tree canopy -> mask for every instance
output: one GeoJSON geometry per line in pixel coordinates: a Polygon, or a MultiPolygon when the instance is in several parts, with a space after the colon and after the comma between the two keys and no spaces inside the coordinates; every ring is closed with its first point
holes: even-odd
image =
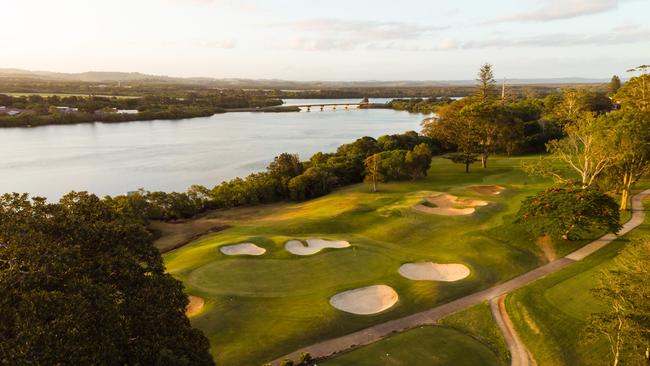
{"type": "Polygon", "coordinates": [[[555,238],[572,239],[578,239],[600,231],[612,232],[617,233],[620,229],[618,206],[614,199],[594,188],[590,187],[584,188],[576,184],[567,184],[560,186],[552,187],[524,200],[518,213],[516,221],[523,224],[535,235],[539,236],[548,235],[555,238]]]}
{"type": "Polygon", "coordinates": [[[139,365],[213,365],[208,341],[201,332],[191,327],[185,311],[188,302],[181,283],[165,272],[161,256],[152,244],[151,236],[140,222],[121,214],[94,195],[73,192],[63,197],[59,203],[48,203],[42,198],[28,199],[27,195],[7,194],[0,197],[0,340],[1,363],[8,365],[34,364],[49,365],[120,364],[139,365]]]}

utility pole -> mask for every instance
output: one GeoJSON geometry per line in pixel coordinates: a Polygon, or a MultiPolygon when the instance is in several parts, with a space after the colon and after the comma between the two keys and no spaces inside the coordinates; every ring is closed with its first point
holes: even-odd
{"type": "Polygon", "coordinates": [[[502,87],[501,98],[503,100],[505,100],[505,96],[506,88],[505,90],[506,83],[506,79],[505,76],[502,83],[502,87]]]}

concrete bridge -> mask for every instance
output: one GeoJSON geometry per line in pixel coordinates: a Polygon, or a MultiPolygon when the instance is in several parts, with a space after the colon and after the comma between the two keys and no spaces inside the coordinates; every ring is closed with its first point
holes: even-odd
{"type": "Polygon", "coordinates": [[[321,103],[313,104],[293,105],[289,106],[292,107],[307,108],[307,111],[309,111],[313,108],[320,108],[321,111],[325,110],[326,107],[332,107],[332,110],[336,110],[338,107],[342,107],[347,110],[350,106],[354,106],[358,107],[362,105],[367,105],[370,103],[364,102],[360,102],[358,103],[321,103]]]}
{"type": "Polygon", "coordinates": [[[333,110],[337,110],[337,107],[348,111],[351,107],[381,108],[386,106],[386,104],[380,103],[370,103],[363,101],[359,102],[337,103],[316,103],[292,105],[284,105],[263,107],[239,108],[227,109],[227,112],[256,112],[275,111],[279,111],[283,108],[306,108],[308,113],[313,108],[323,111],[330,107],[333,110]]]}

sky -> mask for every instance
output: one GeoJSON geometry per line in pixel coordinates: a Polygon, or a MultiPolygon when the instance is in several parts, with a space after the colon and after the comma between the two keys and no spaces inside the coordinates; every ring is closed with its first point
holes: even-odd
{"type": "Polygon", "coordinates": [[[614,74],[625,75],[625,69],[650,62],[650,0],[388,0],[62,0],[0,0],[2,9],[0,24],[0,67],[63,72],[116,71],[187,77],[246,78],[347,81],[358,80],[472,80],[480,65],[486,62],[493,64],[497,78],[539,78],[572,77],[608,78],[614,74]]]}

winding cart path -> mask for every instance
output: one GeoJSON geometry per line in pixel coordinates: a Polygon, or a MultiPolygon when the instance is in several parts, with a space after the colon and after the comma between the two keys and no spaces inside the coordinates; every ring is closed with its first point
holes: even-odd
{"type": "MultiPolygon", "coordinates": [[[[581,260],[618,238],[616,234],[607,234],[564,257],[537,268],[505,282],[492,287],[418,313],[389,321],[339,337],[323,341],[300,349],[272,361],[272,365],[277,365],[285,358],[297,360],[302,352],[309,352],[313,358],[329,357],[335,354],[378,341],[392,334],[424,325],[432,325],[445,316],[465,309],[477,304],[495,299],[512,291],[529,284],[547,275],[558,271],[576,261],[581,260]]],[[[650,195],[650,188],[632,197],[632,218],[624,225],[618,235],[624,235],[640,225],[644,221],[643,200],[650,195]]],[[[514,344],[508,343],[509,348],[514,344]]]]}

